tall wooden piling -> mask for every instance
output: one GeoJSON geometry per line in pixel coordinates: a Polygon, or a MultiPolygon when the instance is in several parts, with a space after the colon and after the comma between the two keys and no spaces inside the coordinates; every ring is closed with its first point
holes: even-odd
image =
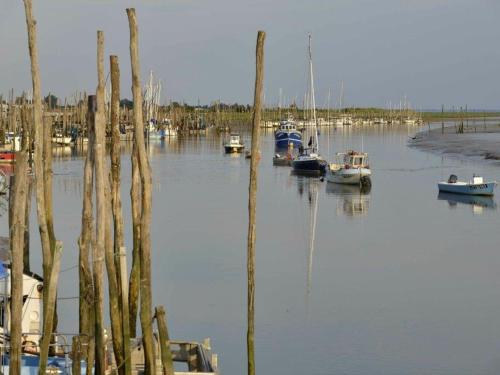
{"type": "MultiPolygon", "coordinates": [[[[121,162],[119,121],[120,117],[120,74],[118,56],[110,56],[111,84],[111,131],[112,135],[111,144],[111,196],[114,231],[114,254],[117,283],[117,289],[119,300],[117,316],[120,316],[122,332],[122,355],[121,362],[125,363],[118,369],[122,375],[130,374],[131,370],[130,345],[129,313],[128,306],[128,293],[126,273],[126,253],[124,250],[122,205],[121,201],[120,184],[121,186],[120,176],[121,162]]],[[[115,345],[119,345],[118,341],[115,345]]]]}
{"type": "Polygon", "coordinates": [[[97,105],[95,96],[88,96],[88,103],[87,119],[88,139],[87,152],[84,167],[83,192],[82,217],[82,226],[80,236],[78,240],[79,250],[79,333],[81,337],[85,337],[87,341],[87,369],[92,368],[94,355],[93,356],[94,340],[93,336],[94,328],[94,295],[92,269],[89,264],[89,259],[92,245],[93,229],[93,201],[94,149],[94,129],[95,113],[97,105]]]}
{"type": "Polygon", "coordinates": [[[265,31],[259,31],[257,36],[256,53],[256,73],[254,93],[254,97],[251,154],[248,209],[249,217],[247,247],[247,317],[247,365],[248,375],[255,375],[254,328],[255,323],[254,319],[255,313],[254,309],[255,295],[255,251],[256,229],[256,205],[257,185],[258,167],[260,150],[259,146],[260,130],[261,109],[262,103],[263,81],[264,51],[265,31]]]}
{"type": "Polygon", "coordinates": [[[23,281],[23,261],[24,253],[25,225],[27,187],[28,149],[27,130],[26,125],[20,152],[16,153],[15,175],[14,186],[12,190],[15,198],[9,203],[13,204],[10,225],[11,276],[10,321],[10,360],[9,375],[19,375],[21,371],[22,335],[23,281]]]}
{"type": "Polygon", "coordinates": [[[96,95],[97,101],[97,111],[95,115],[95,142],[94,146],[95,168],[96,214],[96,241],[93,247],[94,283],[95,331],[95,371],[96,375],[104,375],[105,371],[105,353],[103,308],[104,298],[103,265],[105,254],[106,227],[105,174],[105,125],[104,88],[104,36],[102,31],[97,31],[97,60],[98,82],[96,95]]]}
{"type": "MultiPolygon", "coordinates": [[[[46,283],[44,287],[48,289],[47,298],[47,308],[46,312],[48,316],[54,316],[55,310],[57,290],[57,285],[60,267],[60,263],[62,252],[62,241],[56,241],[55,247],[52,260],[51,272],[48,285],[46,283]]],[[[39,374],[46,374],[46,368],[48,360],[49,347],[52,337],[54,319],[44,319],[43,333],[41,338],[40,351],[39,374]]]]}
{"type": "Polygon", "coordinates": [[[134,106],[134,140],[137,151],[138,161],[141,178],[142,191],[141,210],[141,236],[140,287],[140,316],[143,339],[145,363],[145,375],[151,375],[155,373],[155,362],[153,342],[152,321],[152,297],[151,274],[151,246],[150,235],[152,191],[151,184],[151,175],[149,161],[146,152],[144,134],[144,126],[142,112],[142,99],[140,75],[140,68],[138,52],[138,30],[136,16],[134,8],[128,8],[127,12],[130,30],[130,49],[132,73],[132,86],[134,106]]]}
{"type": "Polygon", "coordinates": [[[161,358],[163,371],[163,375],[174,375],[174,367],[173,363],[172,354],[170,350],[170,341],[167,327],[166,314],[163,306],[158,306],[155,310],[155,315],[157,322],[159,337],[161,353],[161,358]]]}

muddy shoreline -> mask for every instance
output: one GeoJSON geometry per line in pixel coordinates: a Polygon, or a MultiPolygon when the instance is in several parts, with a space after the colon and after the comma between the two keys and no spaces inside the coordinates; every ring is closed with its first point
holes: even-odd
{"type": "Polygon", "coordinates": [[[500,124],[496,123],[485,126],[477,126],[464,128],[464,133],[458,133],[458,127],[454,126],[448,126],[443,129],[441,127],[422,131],[410,138],[408,145],[425,151],[457,157],[479,159],[486,161],[496,162],[500,164],[500,124]]]}

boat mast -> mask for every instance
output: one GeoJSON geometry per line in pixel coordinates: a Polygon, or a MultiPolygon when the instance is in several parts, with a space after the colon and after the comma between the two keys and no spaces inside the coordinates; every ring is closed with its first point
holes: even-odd
{"type": "MultiPolygon", "coordinates": [[[[314,84],[313,70],[312,57],[311,38],[312,40],[311,34],[309,34],[309,57],[310,79],[310,88],[311,102],[313,118],[314,130],[314,144],[316,147],[316,152],[320,153],[319,152],[319,147],[317,127],[317,123],[315,103],[314,84]]],[[[313,149],[314,151],[314,146],[313,149]]]]}

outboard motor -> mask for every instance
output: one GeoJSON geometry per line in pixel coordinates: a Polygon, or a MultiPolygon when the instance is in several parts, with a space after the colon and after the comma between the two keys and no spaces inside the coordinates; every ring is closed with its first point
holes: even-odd
{"type": "Polygon", "coordinates": [[[360,180],[360,187],[363,189],[367,190],[371,189],[371,178],[368,176],[362,176],[360,180]]]}
{"type": "Polygon", "coordinates": [[[452,174],[452,176],[451,174],[447,182],[450,183],[456,183],[458,180],[456,175],[452,174]]]}

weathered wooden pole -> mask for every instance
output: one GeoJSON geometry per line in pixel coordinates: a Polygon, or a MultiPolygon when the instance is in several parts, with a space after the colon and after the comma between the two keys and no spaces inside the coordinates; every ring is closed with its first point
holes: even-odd
{"type": "Polygon", "coordinates": [[[259,31],[257,36],[256,53],[256,73],[254,95],[254,107],[252,131],[251,156],[250,170],[248,210],[249,216],[247,247],[247,275],[248,279],[247,310],[247,347],[248,375],[255,375],[254,337],[254,318],[255,314],[254,310],[255,294],[255,251],[256,229],[256,207],[257,181],[259,157],[259,146],[261,107],[263,84],[264,51],[265,31],[259,31]]]}
{"type": "Polygon", "coordinates": [[[23,277],[23,268],[25,225],[27,186],[27,158],[28,143],[27,136],[27,127],[25,126],[23,134],[23,140],[20,152],[16,152],[15,177],[13,190],[15,199],[10,202],[13,205],[10,223],[10,242],[11,260],[11,274],[10,323],[10,362],[9,375],[19,375],[21,371],[22,337],[23,277]]]}
{"type": "Polygon", "coordinates": [[[133,238],[132,261],[129,282],[129,305],[130,331],[131,337],[136,338],[136,324],[138,312],[138,308],[140,289],[140,245],[141,247],[140,230],[141,202],[141,183],[138,163],[137,148],[134,142],[131,158],[132,171],[130,195],[131,199],[132,226],[133,238]]]}
{"type": "Polygon", "coordinates": [[[155,310],[155,315],[157,322],[159,337],[161,353],[161,358],[163,371],[163,375],[174,375],[174,367],[173,363],[172,354],[170,350],[170,341],[167,326],[166,316],[165,311],[163,306],[158,306],[155,310]]]}
{"type": "MultiPolygon", "coordinates": [[[[43,276],[46,283],[50,282],[49,278],[52,260],[52,252],[49,233],[47,225],[46,211],[43,154],[44,145],[43,138],[43,125],[42,114],[43,108],[42,103],[40,78],[36,37],[36,24],[32,14],[32,0],[24,0],[27,27],[28,31],[28,42],[30,55],[33,92],[33,127],[35,150],[34,162],[35,166],[35,183],[38,224],[41,239],[43,276]]],[[[48,291],[45,287],[43,290],[43,319],[47,320],[47,297],[48,291]]],[[[53,319],[52,315],[49,319],[53,319]]]]}
{"type": "Polygon", "coordinates": [[[72,341],[72,374],[76,375],[80,375],[81,373],[81,345],[80,336],[73,336],[72,341]]]}
{"type": "Polygon", "coordinates": [[[128,8],[127,11],[130,29],[130,49],[132,73],[132,86],[134,106],[134,139],[137,151],[142,188],[141,239],[140,284],[140,316],[143,339],[145,366],[145,375],[152,375],[156,372],[153,340],[152,323],[152,297],[151,274],[151,245],[150,236],[152,189],[151,172],[145,146],[144,133],[144,126],[142,112],[142,99],[140,75],[140,68],[138,52],[138,30],[136,16],[134,8],[128,8]]]}
{"type": "Polygon", "coordinates": [[[102,31],[97,31],[97,68],[98,72],[97,103],[97,111],[95,115],[95,142],[94,146],[95,168],[96,212],[96,242],[93,248],[94,280],[95,334],[95,371],[96,375],[104,375],[105,371],[104,323],[103,314],[104,289],[103,275],[104,271],[103,264],[105,256],[106,224],[106,210],[105,191],[106,183],[104,159],[105,157],[105,125],[104,88],[104,36],[102,31]]]}
{"type": "Polygon", "coordinates": [[[93,336],[94,326],[94,296],[92,270],[89,264],[89,261],[93,239],[93,186],[94,164],[94,128],[95,114],[97,105],[95,96],[88,96],[87,124],[88,130],[88,139],[87,152],[84,167],[83,192],[82,219],[82,226],[80,236],[78,240],[79,250],[79,334],[87,339],[87,369],[93,369],[93,344],[94,340],[93,336]]]}
{"type": "MultiPolygon", "coordinates": [[[[60,267],[60,263],[62,252],[62,241],[56,241],[53,258],[49,283],[43,286],[48,289],[47,298],[47,308],[46,310],[47,316],[54,316],[57,291],[57,285],[60,267]]],[[[52,336],[54,319],[44,319],[43,330],[40,347],[39,375],[46,374],[46,368],[48,360],[49,349],[52,336]]]]}
{"type": "Polygon", "coordinates": [[[117,290],[119,299],[118,314],[121,318],[122,338],[122,359],[123,365],[119,369],[121,374],[130,374],[131,370],[129,316],[126,259],[126,253],[124,250],[122,205],[121,201],[120,184],[121,186],[120,176],[121,162],[119,121],[120,117],[120,74],[118,56],[110,56],[111,84],[111,130],[112,134],[111,147],[111,196],[114,230],[114,250],[117,281],[118,286],[117,290]]]}

